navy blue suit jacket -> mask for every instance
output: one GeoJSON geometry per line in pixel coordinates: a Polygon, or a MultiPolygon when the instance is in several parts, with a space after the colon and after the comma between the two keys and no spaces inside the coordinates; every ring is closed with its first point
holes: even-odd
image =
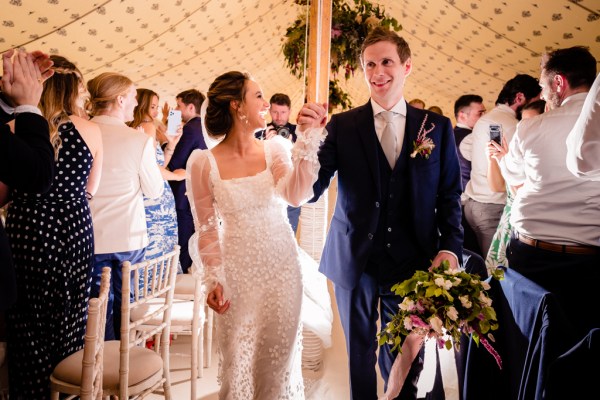
{"type": "MultiPolygon", "coordinates": [[[[373,236],[376,231],[382,210],[380,203],[382,197],[377,155],[379,143],[375,131],[372,107],[369,103],[341,114],[333,115],[327,126],[328,135],[319,151],[320,170],[318,179],[314,186],[314,202],[327,187],[336,171],[338,175],[338,194],[334,213],[320,263],[320,271],[336,284],[346,289],[354,289],[366,266],[373,247],[373,236]]],[[[427,136],[433,140],[435,147],[428,160],[420,155],[410,159],[408,168],[410,189],[403,204],[409,204],[412,216],[412,232],[424,258],[433,259],[439,250],[449,250],[461,258],[463,234],[461,224],[461,178],[452,125],[449,119],[434,113],[407,106],[407,114],[405,132],[408,137],[411,148],[426,114],[428,115],[426,130],[435,124],[435,128],[427,136]]]]}
{"type": "MultiPolygon", "coordinates": [[[[177,169],[186,168],[187,161],[192,152],[197,149],[207,149],[202,130],[202,126],[200,117],[194,117],[184,124],[182,136],[176,147],[168,165],[168,170],[173,171],[177,169]]],[[[186,194],[186,189],[185,180],[180,181],[168,181],[171,187],[173,192],[177,209],[191,209],[186,194]]]]}

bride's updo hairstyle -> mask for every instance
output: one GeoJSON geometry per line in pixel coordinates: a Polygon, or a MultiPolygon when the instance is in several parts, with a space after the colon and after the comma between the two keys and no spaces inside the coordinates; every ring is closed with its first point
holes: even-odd
{"type": "Polygon", "coordinates": [[[230,105],[231,101],[237,101],[241,104],[244,98],[246,90],[246,81],[251,79],[248,74],[237,71],[231,71],[218,76],[210,86],[207,94],[208,102],[205,119],[205,126],[208,133],[211,137],[218,138],[226,136],[232,128],[235,116],[235,111],[230,110],[230,105]]]}
{"type": "Polygon", "coordinates": [[[99,75],[87,83],[87,88],[90,96],[86,108],[93,115],[98,115],[104,111],[108,110],[112,107],[118,96],[122,95],[126,95],[133,83],[129,78],[120,74],[112,72],[106,72],[99,75]]]}

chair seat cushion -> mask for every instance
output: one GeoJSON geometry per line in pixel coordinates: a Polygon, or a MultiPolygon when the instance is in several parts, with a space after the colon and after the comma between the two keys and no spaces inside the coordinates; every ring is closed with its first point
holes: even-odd
{"type": "MultiPolygon", "coordinates": [[[[160,355],[151,350],[141,347],[132,347],[129,353],[130,358],[129,371],[129,386],[134,386],[157,374],[162,376],[163,363],[160,355]]],[[[104,348],[103,371],[103,388],[106,390],[117,390],[119,385],[120,345],[120,341],[106,341],[104,348]]],[[[53,376],[57,379],[67,383],[77,386],[81,384],[81,376],[83,353],[82,349],[61,361],[54,369],[53,376]]]]}
{"type": "MultiPolygon", "coordinates": [[[[190,325],[193,314],[193,301],[187,300],[174,299],[172,304],[171,315],[171,326],[184,325],[190,325]]],[[[165,299],[161,298],[154,298],[143,304],[132,309],[130,316],[132,321],[137,321],[144,318],[154,312],[159,308],[164,305],[165,299]]],[[[150,325],[157,325],[162,323],[162,314],[151,319],[144,323],[150,325]]],[[[199,307],[201,322],[204,320],[204,307],[199,307]]]]}

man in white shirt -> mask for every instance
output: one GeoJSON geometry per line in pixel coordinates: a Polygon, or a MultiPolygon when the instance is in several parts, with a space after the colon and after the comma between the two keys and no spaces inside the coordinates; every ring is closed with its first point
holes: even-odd
{"type": "MultiPolygon", "coordinates": [[[[512,208],[510,221],[514,229],[507,253],[510,266],[545,289],[555,294],[559,304],[564,306],[565,314],[573,325],[564,329],[580,340],[591,328],[600,327],[600,314],[596,311],[600,305],[600,298],[594,290],[577,290],[577,286],[583,282],[598,282],[600,278],[600,182],[578,179],[568,170],[565,161],[567,150],[565,142],[581,111],[588,91],[596,76],[596,61],[586,48],[580,47],[554,50],[543,58],[540,82],[543,96],[551,110],[539,116],[521,121],[505,156],[496,155],[500,160],[502,174],[509,185],[523,185],[517,192],[512,208]],[[573,307],[575,297],[577,305],[573,307]]],[[[501,152],[500,146],[493,146],[501,152]]]]}
{"type": "Polygon", "coordinates": [[[540,88],[537,80],[529,75],[521,74],[516,76],[505,84],[496,101],[496,107],[479,119],[473,128],[470,150],[467,138],[460,144],[460,150],[466,159],[471,161],[471,175],[463,196],[465,217],[475,233],[483,259],[486,256],[496,230],[506,202],[506,192],[495,192],[490,189],[487,178],[488,164],[486,153],[486,148],[490,138],[490,125],[500,125],[502,135],[508,143],[516,128],[520,115],[520,111],[526,104],[539,98],[540,88]]]}
{"type": "Polygon", "coordinates": [[[585,101],[582,112],[567,139],[567,168],[575,175],[581,178],[600,181],[600,75],[598,75],[585,101]]]}

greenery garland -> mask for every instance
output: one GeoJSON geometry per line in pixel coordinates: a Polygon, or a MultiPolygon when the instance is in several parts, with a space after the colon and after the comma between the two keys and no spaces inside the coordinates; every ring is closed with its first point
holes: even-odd
{"type": "MultiPolygon", "coordinates": [[[[352,0],[353,6],[349,5],[346,0],[332,0],[332,9],[331,50],[330,52],[331,72],[333,77],[330,81],[329,90],[329,97],[330,111],[340,106],[343,110],[353,107],[348,94],[342,90],[339,84],[338,75],[342,71],[346,80],[353,76],[354,72],[359,66],[360,51],[361,45],[370,30],[376,26],[380,26],[397,31],[403,29],[396,19],[386,15],[384,9],[378,5],[373,5],[369,0],[352,0]]],[[[288,27],[285,35],[285,39],[282,50],[287,66],[295,77],[302,78],[304,69],[306,34],[306,14],[303,10],[301,15],[296,19],[292,26],[288,27]]],[[[293,0],[297,5],[306,6],[308,0],[293,0]]]]}

